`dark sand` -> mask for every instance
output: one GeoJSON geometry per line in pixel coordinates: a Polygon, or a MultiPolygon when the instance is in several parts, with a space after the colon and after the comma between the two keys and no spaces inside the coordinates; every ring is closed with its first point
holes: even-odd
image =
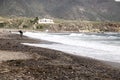
{"type": "MultiPolygon", "coordinates": [[[[0,33],[0,55],[4,52],[8,54],[8,52],[12,57],[11,59],[1,60],[0,67],[0,80],[120,80],[120,69],[118,68],[112,67],[107,64],[107,66],[105,62],[92,59],[78,56],[74,56],[63,52],[52,50],[44,48],[40,48],[27,46],[20,44],[21,43],[29,42],[30,43],[38,43],[36,42],[42,43],[43,41],[36,40],[25,37],[21,38],[20,37],[19,35],[11,34],[0,33]],[[23,55],[30,55],[30,57],[28,56],[24,58],[16,58],[16,56],[12,56],[16,53],[15,52],[20,54],[23,55]],[[14,54],[12,54],[13,52],[14,54]]],[[[7,58],[9,57],[6,54],[7,58]]],[[[20,57],[22,56],[17,55],[20,57]]]]}

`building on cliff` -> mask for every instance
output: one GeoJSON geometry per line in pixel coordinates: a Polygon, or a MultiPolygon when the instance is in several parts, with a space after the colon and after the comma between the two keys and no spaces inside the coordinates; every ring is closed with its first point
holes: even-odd
{"type": "Polygon", "coordinates": [[[38,24],[54,24],[54,21],[52,19],[48,19],[44,18],[43,19],[39,19],[38,22],[38,24]]]}

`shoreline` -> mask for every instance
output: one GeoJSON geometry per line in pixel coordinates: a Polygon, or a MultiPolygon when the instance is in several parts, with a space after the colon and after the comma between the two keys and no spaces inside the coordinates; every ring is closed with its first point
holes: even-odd
{"type": "Polygon", "coordinates": [[[93,80],[98,79],[107,80],[105,79],[111,80],[115,80],[120,79],[119,75],[120,71],[120,69],[106,65],[103,61],[100,61],[89,58],[78,56],[73,55],[69,54],[59,51],[43,48],[27,46],[21,44],[19,43],[27,42],[32,43],[43,42],[45,41],[41,41],[32,39],[25,37],[24,37],[21,39],[19,35],[13,34],[6,34],[4,33],[0,35],[0,50],[5,51],[12,52],[10,51],[18,52],[22,52],[23,54],[27,54],[25,53],[32,55],[32,59],[27,59],[13,60],[3,61],[0,66],[0,75],[2,80],[10,79],[11,80],[16,79],[31,80],[29,79],[36,80],[41,80],[39,79],[47,80],[45,79],[52,80],[62,80],[60,79],[68,80],[72,79],[73,80],[77,80],[81,79],[86,80],[93,80]],[[5,77],[8,76],[10,77],[5,77]],[[15,74],[17,75],[14,75],[15,74]]]}

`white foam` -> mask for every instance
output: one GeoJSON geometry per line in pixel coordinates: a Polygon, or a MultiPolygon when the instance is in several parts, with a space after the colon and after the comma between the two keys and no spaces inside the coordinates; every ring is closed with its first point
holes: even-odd
{"type": "MultiPolygon", "coordinates": [[[[103,36],[93,35],[95,34],[91,35],[87,35],[83,33],[79,34],[80,33],[72,33],[68,36],[77,37],[82,37],[91,38],[91,37],[95,39],[117,39],[119,37],[113,36],[103,36]]],[[[114,34],[118,34],[116,33],[103,33],[107,35],[114,34]]]]}
{"type": "Polygon", "coordinates": [[[114,51],[116,53],[120,52],[120,47],[116,46],[118,47],[115,46],[103,44],[94,42],[86,41],[78,40],[70,39],[66,37],[57,35],[50,35],[46,33],[35,33],[27,32],[23,34],[26,36],[28,36],[33,38],[45,40],[49,41],[54,42],[65,44],[74,46],[78,46],[79,47],[80,46],[94,49],[108,51],[114,51]]]}
{"type": "MultiPolygon", "coordinates": [[[[59,43],[61,44],[51,44],[53,45],[49,44],[27,44],[29,43],[25,44],[25,43],[23,44],[28,45],[35,46],[48,48],[62,51],[72,53],[76,55],[79,55],[86,56],[98,59],[112,61],[116,62],[120,62],[120,46],[116,46],[104,44],[96,42],[85,41],[78,39],[80,40],[77,40],[73,38],[69,37],[71,38],[68,37],[71,36],[71,35],[63,36],[64,35],[58,35],[46,33],[37,33],[27,32],[23,34],[26,36],[28,36],[33,38],[45,40],[54,42],[59,43]]],[[[76,36],[81,36],[84,34],[79,34],[76,36]]],[[[77,35],[76,34],[72,34],[72,35],[73,36],[77,35]]],[[[95,36],[97,35],[93,36],[93,37],[97,37],[95,36]]],[[[89,36],[88,34],[87,36],[89,36]]]]}
{"type": "Polygon", "coordinates": [[[52,49],[61,51],[66,52],[70,54],[72,54],[82,56],[88,57],[96,59],[108,61],[115,62],[119,62],[120,64],[120,54],[113,54],[112,52],[97,50],[91,49],[89,48],[79,47],[67,45],[57,44],[34,44],[26,43],[22,43],[22,44],[31,46],[40,47],[52,49]]]}

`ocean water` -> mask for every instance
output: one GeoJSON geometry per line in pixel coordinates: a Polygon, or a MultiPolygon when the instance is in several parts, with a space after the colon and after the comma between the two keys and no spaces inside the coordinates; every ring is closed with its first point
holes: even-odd
{"type": "Polygon", "coordinates": [[[100,60],[102,60],[114,62],[119,62],[120,64],[120,33],[48,33],[32,32],[25,32],[24,35],[32,38],[45,40],[47,41],[54,42],[49,44],[48,43],[36,44],[27,43],[23,43],[21,44],[32,46],[41,47],[57,50],[69,53],[69,54],[73,54],[75,55],[88,57],[100,60]]]}

